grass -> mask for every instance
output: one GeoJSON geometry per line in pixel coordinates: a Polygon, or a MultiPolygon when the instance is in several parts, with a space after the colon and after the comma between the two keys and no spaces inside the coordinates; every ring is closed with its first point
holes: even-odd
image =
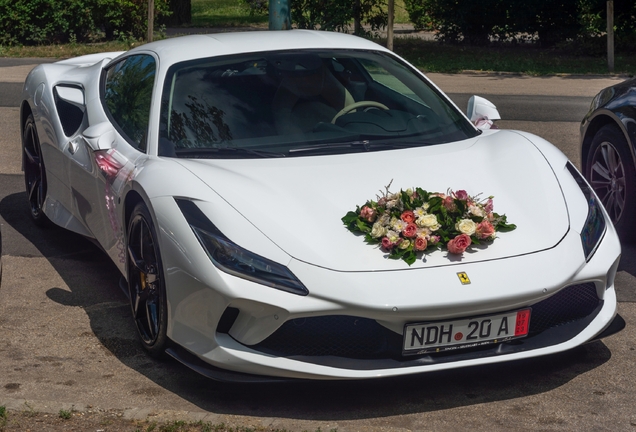
{"type": "Polygon", "coordinates": [[[192,0],[192,21],[191,26],[198,27],[208,27],[247,26],[257,24],[262,24],[266,26],[268,22],[268,17],[260,15],[250,16],[248,8],[242,0],[192,0]]]}
{"type": "MultiPolygon", "coordinates": [[[[606,58],[602,57],[584,56],[570,52],[566,49],[542,49],[532,46],[466,47],[418,40],[410,38],[395,38],[394,43],[394,50],[423,71],[428,72],[454,73],[468,70],[487,71],[499,71],[521,73],[531,75],[564,74],[608,74],[606,58]]],[[[615,73],[631,75],[636,74],[636,53],[630,54],[619,54],[615,56],[615,73]]]]}
{"type": "Polygon", "coordinates": [[[31,57],[54,58],[67,58],[102,52],[119,51],[125,51],[144,43],[140,41],[111,41],[111,42],[84,44],[67,44],[49,45],[27,46],[4,46],[0,45],[0,57],[31,57]]]}
{"type": "Polygon", "coordinates": [[[72,411],[68,410],[60,409],[59,413],[58,414],[61,419],[67,420],[71,419],[72,415],[72,411]]]}

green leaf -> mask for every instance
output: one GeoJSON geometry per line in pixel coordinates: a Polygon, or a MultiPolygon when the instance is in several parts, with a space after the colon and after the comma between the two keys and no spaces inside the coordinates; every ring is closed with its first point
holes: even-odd
{"type": "Polygon", "coordinates": [[[497,230],[501,232],[508,232],[516,229],[518,227],[514,224],[509,224],[501,223],[497,225],[497,230]]]}
{"type": "Polygon", "coordinates": [[[406,252],[403,257],[402,257],[405,262],[410,266],[415,262],[417,258],[416,253],[412,250],[407,250],[407,254],[406,252]]]}
{"type": "Polygon", "coordinates": [[[347,225],[358,219],[358,215],[356,212],[350,211],[344,216],[343,216],[341,220],[347,225]]]}
{"type": "Polygon", "coordinates": [[[357,227],[359,231],[366,233],[371,231],[371,229],[368,225],[367,222],[362,221],[361,219],[357,219],[356,224],[357,227]]]}
{"type": "Polygon", "coordinates": [[[417,192],[418,196],[422,201],[423,202],[427,202],[429,201],[430,195],[427,191],[421,188],[418,187],[414,190],[417,192]]]}
{"type": "Polygon", "coordinates": [[[466,202],[458,199],[453,199],[455,205],[456,205],[458,211],[462,216],[466,211],[466,202]]]}
{"type": "Polygon", "coordinates": [[[401,199],[404,205],[404,208],[407,210],[412,210],[412,207],[409,195],[404,191],[401,191],[401,199]]]}
{"type": "Polygon", "coordinates": [[[366,243],[371,244],[376,244],[380,243],[379,239],[377,239],[373,237],[368,233],[365,234],[365,239],[366,243]]]}

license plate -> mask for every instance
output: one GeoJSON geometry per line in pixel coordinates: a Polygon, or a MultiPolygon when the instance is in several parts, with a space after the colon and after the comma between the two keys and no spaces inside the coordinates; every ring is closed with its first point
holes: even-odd
{"type": "Polygon", "coordinates": [[[486,316],[463,319],[433,322],[405,324],[403,351],[403,355],[412,355],[474,347],[494,343],[499,343],[527,336],[529,327],[531,308],[516,311],[486,316]]]}

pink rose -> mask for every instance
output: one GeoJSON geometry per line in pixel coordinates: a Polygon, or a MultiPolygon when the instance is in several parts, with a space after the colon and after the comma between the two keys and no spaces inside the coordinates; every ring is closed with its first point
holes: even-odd
{"type": "Polygon", "coordinates": [[[456,210],[456,206],[454,202],[454,199],[450,196],[448,196],[443,199],[443,206],[449,211],[454,211],[456,210]]]}
{"type": "Polygon", "coordinates": [[[441,240],[440,236],[432,235],[434,236],[430,236],[429,241],[432,245],[436,244],[441,240]]]}
{"type": "Polygon", "coordinates": [[[409,223],[413,223],[415,220],[415,216],[413,211],[409,210],[405,210],[400,216],[402,221],[409,223]]]}
{"type": "Polygon", "coordinates": [[[471,240],[469,236],[465,234],[460,234],[453,239],[448,242],[447,246],[449,253],[456,254],[462,254],[471,243],[471,240]]]}
{"type": "Polygon", "coordinates": [[[466,191],[464,190],[459,190],[455,192],[455,196],[457,199],[464,200],[464,201],[468,199],[468,195],[466,191]]]}
{"type": "Polygon", "coordinates": [[[402,234],[406,237],[408,238],[412,238],[416,236],[417,234],[418,228],[416,224],[411,222],[407,224],[405,228],[402,230],[402,234]]]}
{"type": "Polygon", "coordinates": [[[420,236],[415,239],[414,245],[414,249],[417,251],[422,251],[426,249],[428,245],[428,243],[425,237],[421,236],[420,236]]]}
{"type": "Polygon", "coordinates": [[[480,239],[485,239],[490,237],[494,234],[495,230],[494,226],[492,225],[490,221],[486,220],[484,220],[478,224],[477,225],[475,231],[476,236],[480,239]]]}
{"type": "Polygon", "coordinates": [[[388,237],[383,237],[382,240],[382,247],[386,250],[390,251],[395,245],[388,237]]]}
{"type": "Polygon", "coordinates": [[[360,213],[360,217],[367,221],[371,223],[375,221],[377,214],[375,210],[370,207],[366,206],[363,206],[360,213]]]}

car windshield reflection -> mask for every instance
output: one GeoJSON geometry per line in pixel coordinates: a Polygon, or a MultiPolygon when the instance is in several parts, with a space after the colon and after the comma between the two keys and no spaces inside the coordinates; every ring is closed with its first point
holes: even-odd
{"type": "Polygon", "coordinates": [[[385,53],[349,50],[307,50],[263,53],[196,60],[173,65],[167,73],[162,96],[159,155],[173,157],[236,158],[302,156],[318,151],[324,154],[381,150],[399,147],[401,142],[409,142],[406,146],[440,144],[469,138],[478,134],[463,115],[413,70],[385,53]],[[354,145],[358,142],[381,143],[381,145],[354,145]],[[250,150],[232,152],[229,148],[250,150]]]}

